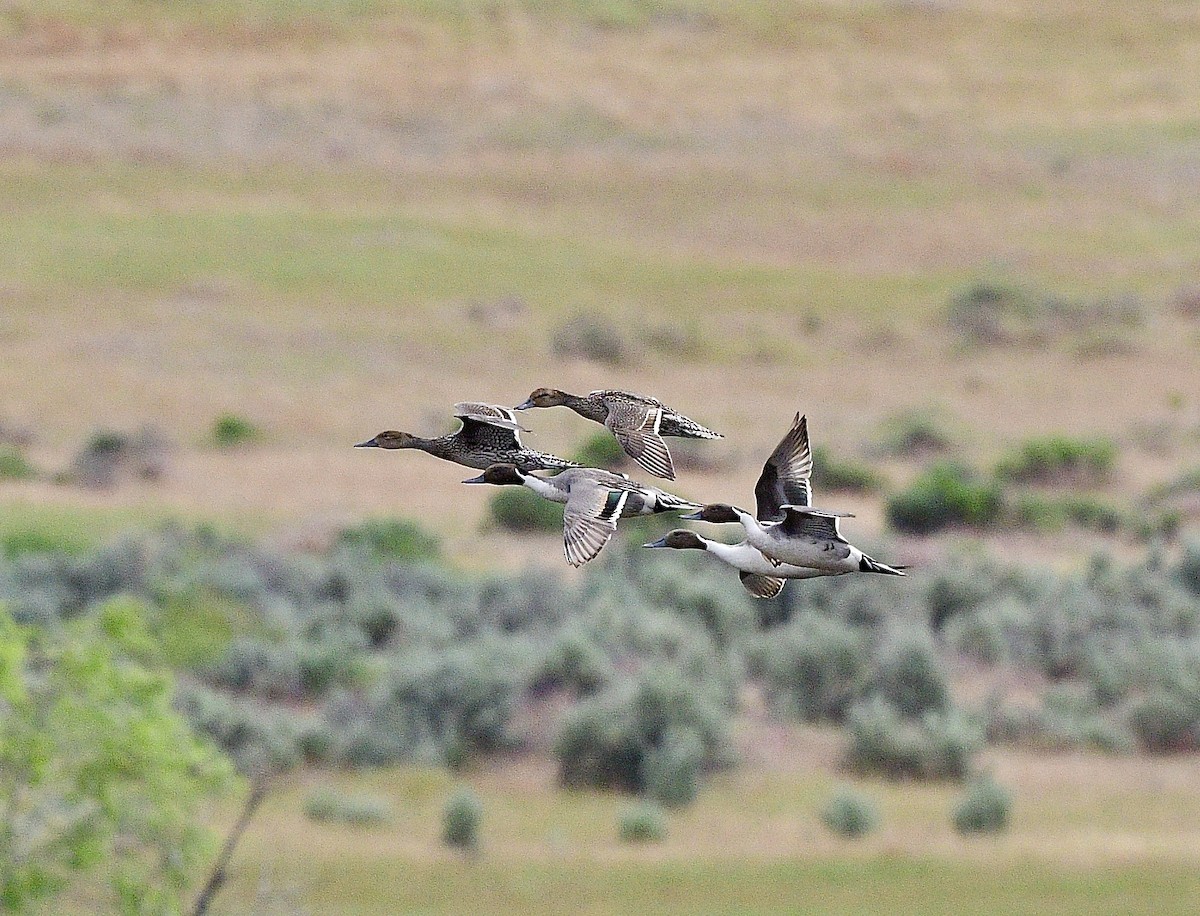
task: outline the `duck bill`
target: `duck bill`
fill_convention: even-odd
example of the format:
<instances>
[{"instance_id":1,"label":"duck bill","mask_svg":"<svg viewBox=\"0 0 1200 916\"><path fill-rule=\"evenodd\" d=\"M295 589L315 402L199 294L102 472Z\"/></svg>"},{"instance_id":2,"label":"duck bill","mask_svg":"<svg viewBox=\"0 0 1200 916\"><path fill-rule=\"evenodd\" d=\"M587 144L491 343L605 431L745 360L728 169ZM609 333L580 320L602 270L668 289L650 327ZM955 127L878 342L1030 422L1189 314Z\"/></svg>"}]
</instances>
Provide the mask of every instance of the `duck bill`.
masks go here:
<instances>
[{"instance_id":1,"label":"duck bill","mask_svg":"<svg viewBox=\"0 0 1200 916\"><path fill-rule=\"evenodd\" d=\"M375 448L380 447L376 437L371 438L371 439L358 443L353 446L356 448Z\"/></svg>"},{"instance_id":2,"label":"duck bill","mask_svg":"<svg viewBox=\"0 0 1200 916\"><path fill-rule=\"evenodd\" d=\"M463 480L462 483L467 484L482 484L486 483L483 473L473 478Z\"/></svg>"},{"instance_id":3,"label":"duck bill","mask_svg":"<svg viewBox=\"0 0 1200 916\"><path fill-rule=\"evenodd\" d=\"M644 548L662 548L666 547L666 537L664 537L652 542L641 545Z\"/></svg>"},{"instance_id":4,"label":"duck bill","mask_svg":"<svg viewBox=\"0 0 1200 916\"><path fill-rule=\"evenodd\" d=\"M516 410L521 411L535 407L532 399L528 399L512 409Z\"/></svg>"}]
</instances>

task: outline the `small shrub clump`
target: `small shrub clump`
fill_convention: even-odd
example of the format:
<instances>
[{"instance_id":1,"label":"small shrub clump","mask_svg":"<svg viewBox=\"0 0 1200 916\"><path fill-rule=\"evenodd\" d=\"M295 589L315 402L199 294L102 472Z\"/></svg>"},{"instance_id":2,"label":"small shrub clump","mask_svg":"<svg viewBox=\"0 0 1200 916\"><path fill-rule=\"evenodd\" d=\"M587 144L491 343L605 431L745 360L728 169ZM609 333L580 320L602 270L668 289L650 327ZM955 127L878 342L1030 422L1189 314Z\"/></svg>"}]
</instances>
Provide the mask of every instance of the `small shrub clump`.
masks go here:
<instances>
[{"instance_id":1,"label":"small shrub clump","mask_svg":"<svg viewBox=\"0 0 1200 916\"><path fill-rule=\"evenodd\" d=\"M629 349L623 336L609 322L586 315L578 315L555 331L552 338L552 348L555 355L560 357L581 358L613 366L624 364L629 358Z\"/></svg>"},{"instance_id":2,"label":"small shrub clump","mask_svg":"<svg viewBox=\"0 0 1200 916\"><path fill-rule=\"evenodd\" d=\"M812 477L814 485L822 490L849 492L876 492L883 489L885 483L882 477L868 466L851 460L834 458L824 446L815 446L813 450L813 472Z\"/></svg>"},{"instance_id":3,"label":"small shrub clump","mask_svg":"<svg viewBox=\"0 0 1200 916\"><path fill-rule=\"evenodd\" d=\"M489 502L489 514L492 521L501 529L513 532L552 532L561 530L563 524L562 509L559 505L544 499L521 487L507 487L498 489Z\"/></svg>"},{"instance_id":4,"label":"small shrub clump","mask_svg":"<svg viewBox=\"0 0 1200 916\"><path fill-rule=\"evenodd\" d=\"M1005 831L1009 824L1012 801L1010 793L988 776L984 775L973 780L953 812L953 823L956 831L962 834L983 833L995 833Z\"/></svg>"},{"instance_id":5,"label":"small shrub clump","mask_svg":"<svg viewBox=\"0 0 1200 916\"><path fill-rule=\"evenodd\" d=\"M889 523L898 530L914 534L926 534L954 525L985 527L996 523L1002 518L1003 502L999 486L995 482L979 480L969 469L955 463L939 463L923 473L909 487L888 499L886 510Z\"/></svg>"},{"instance_id":6,"label":"small shrub clump","mask_svg":"<svg viewBox=\"0 0 1200 916\"><path fill-rule=\"evenodd\" d=\"M27 480L36 477L37 471L20 450L10 446L0 447L0 479L15 480Z\"/></svg>"},{"instance_id":7,"label":"small shrub clump","mask_svg":"<svg viewBox=\"0 0 1200 916\"><path fill-rule=\"evenodd\" d=\"M886 421L883 428L882 447L887 454L910 457L950 451L956 443L954 437L939 418L930 412L914 410L897 415ZM814 473L818 465L814 459Z\"/></svg>"},{"instance_id":8,"label":"small shrub clump","mask_svg":"<svg viewBox=\"0 0 1200 916\"><path fill-rule=\"evenodd\" d=\"M440 551L439 539L411 521L403 519L377 519L365 521L361 525L343 530L338 538L338 545L363 549L378 559L396 562L410 562L436 559Z\"/></svg>"},{"instance_id":9,"label":"small shrub clump","mask_svg":"<svg viewBox=\"0 0 1200 916\"><path fill-rule=\"evenodd\" d=\"M1165 688L1159 688L1135 702L1129 711L1129 724L1142 749L1152 753L1188 753L1200 750L1200 695L1190 696L1182 690Z\"/></svg>"},{"instance_id":10,"label":"small shrub clump","mask_svg":"<svg viewBox=\"0 0 1200 916\"><path fill-rule=\"evenodd\" d=\"M472 852L478 850L479 834L483 812L482 803L476 794L468 787L462 787L449 798L443 810L443 842L451 848Z\"/></svg>"},{"instance_id":11,"label":"small shrub clump","mask_svg":"<svg viewBox=\"0 0 1200 916\"><path fill-rule=\"evenodd\" d=\"M230 413L225 413L216 418L213 424L211 434L214 444L221 448L230 448L259 441L264 437L260 428L251 421L241 416Z\"/></svg>"},{"instance_id":12,"label":"small shrub clump","mask_svg":"<svg viewBox=\"0 0 1200 916\"><path fill-rule=\"evenodd\" d=\"M336 822L358 827L376 826L388 822L392 816L391 807L387 800L371 794L359 793L344 794L332 789L320 789L309 795L304 804L305 815L311 820L321 822Z\"/></svg>"},{"instance_id":13,"label":"small shrub clump","mask_svg":"<svg viewBox=\"0 0 1200 916\"><path fill-rule=\"evenodd\" d=\"M618 820L618 836L622 842L633 843L641 843L662 842L667 837L667 821L664 812L658 805L651 802L643 802L623 809Z\"/></svg>"},{"instance_id":14,"label":"small shrub clump","mask_svg":"<svg viewBox=\"0 0 1200 916\"><path fill-rule=\"evenodd\" d=\"M842 722L865 677L868 658L861 636L853 628L838 620L820 615L807 615L792 626L763 640L758 655L758 663L762 671L768 700L777 712L808 722Z\"/></svg>"},{"instance_id":15,"label":"small shrub clump","mask_svg":"<svg viewBox=\"0 0 1200 916\"><path fill-rule=\"evenodd\" d=\"M939 713L928 712L918 720L904 718L881 696L855 704L849 715L849 744L845 759L846 766L854 772L896 778L929 779L962 779L969 773L972 760L983 737L956 712Z\"/></svg>"},{"instance_id":16,"label":"small shrub clump","mask_svg":"<svg viewBox=\"0 0 1200 916\"><path fill-rule=\"evenodd\" d=\"M879 816L877 807L866 797L847 788L843 788L836 792L821 811L821 819L827 828L837 835L848 838L859 838L873 831L878 826Z\"/></svg>"},{"instance_id":17,"label":"small shrub clump","mask_svg":"<svg viewBox=\"0 0 1200 916\"><path fill-rule=\"evenodd\" d=\"M585 467L608 468L618 467L628 464L628 457L615 437L606 432L598 432L586 439L570 458Z\"/></svg>"},{"instance_id":18,"label":"small shrub clump","mask_svg":"<svg viewBox=\"0 0 1200 916\"><path fill-rule=\"evenodd\" d=\"M1100 485L1107 481L1115 465L1116 447L1111 441L1102 439L1085 440L1059 435L1052 435L1029 440L1013 453L1001 459L996 468L997 475L1003 479L1025 483L1085 485Z\"/></svg>"}]
</instances>

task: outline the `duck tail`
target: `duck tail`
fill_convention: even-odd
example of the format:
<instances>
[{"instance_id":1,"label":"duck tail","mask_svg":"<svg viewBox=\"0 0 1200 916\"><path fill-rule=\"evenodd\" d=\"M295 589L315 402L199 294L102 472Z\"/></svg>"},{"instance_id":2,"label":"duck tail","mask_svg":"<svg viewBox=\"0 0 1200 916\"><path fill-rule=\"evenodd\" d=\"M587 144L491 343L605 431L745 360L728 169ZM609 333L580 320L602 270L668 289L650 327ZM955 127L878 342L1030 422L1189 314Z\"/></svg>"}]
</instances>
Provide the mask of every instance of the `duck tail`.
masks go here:
<instances>
[{"instance_id":1,"label":"duck tail","mask_svg":"<svg viewBox=\"0 0 1200 916\"><path fill-rule=\"evenodd\" d=\"M541 467L538 469L552 471L560 471L582 466L575 462L547 453L543 453L539 455L539 459Z\"/></svg>"},{"instance_id":2,"label":"duck tail","mask_svg":"<svg viewBox=\"0 0 1200 916\"><path fill-rule=\"evenodd\" d=\"M863 572L867 572L898 576L904 576L907 574L901 570L909 568L906 566L898 566L894 567L883 564L864 554L861 559L859 569Z\"/></svg>"},{"instance_id":3,"label":"duck tail","mask_svg":"<svg viewBox=\"0 0 1200 916\"><path fill-rule=\"evenodd\" d=\"M667 492L659 490L655 494L655 512L661 512L679 510L700 510L701 505Z\"/></svg>"}]
</instances>

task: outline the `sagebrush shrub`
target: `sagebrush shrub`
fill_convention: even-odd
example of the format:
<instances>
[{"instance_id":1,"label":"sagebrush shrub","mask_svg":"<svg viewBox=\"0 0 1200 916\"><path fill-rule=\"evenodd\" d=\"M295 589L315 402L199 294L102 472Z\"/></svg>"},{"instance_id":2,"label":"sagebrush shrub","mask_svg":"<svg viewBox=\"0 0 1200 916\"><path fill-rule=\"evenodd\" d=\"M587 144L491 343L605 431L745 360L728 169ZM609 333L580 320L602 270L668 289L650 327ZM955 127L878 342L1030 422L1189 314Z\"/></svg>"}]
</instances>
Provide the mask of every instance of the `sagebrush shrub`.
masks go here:
<instances>
[{"instance_id":1,"label":"sagebrush shrub","mask_svg":"<svg viewBox=\"0 0 1200 916\"><path fill-rule=\"evenodd\" d=\"M659 806L650 802L643 802L633 806L627 807L620 813L618 821L618 835L621 841L634 843L661 842L667 837L667 822L665 814Z\"/></svg>"},{"instance_id":2,"label":"sagebrush shrub","mask_svg":"<svg viewBox=\"0 0 1200 916\"><path fill-rule=\"evenodd\" d=\"M443 841L448 846L465 851L475 851L479 845L479 836L483 813L482 803L476 794L468 787L462 787L449 798L443 810Z\"/></svg>"},{"instance_id":3,"label":"sagebrush shrub","mask_svg":"<svg viewBox=\"0 0 1200 916\"><path fill-rule=\"evenodd\" d=\"M836 792L821 810L821 819L827 828L838 835L849 838L858 838L866 835L876 829L880 820L877 807L866 797L848 788L842 788Z\"/></svg>"},{"instance_id":4,"label":"sagebrush shrub","mask_svg":"<svg viewBox=\"0 0 1200 916\"><path fill-rule=\"evenodd\" d=\"M996 833L1007 829L1009 823L1012 801L1010 793L989 776L985 775L972 780L965 793L955 808L953 814L954 827L960 833Z\"/></svg>"},{"instance_id":5,"label":"sagebrush shrub","mask_svg":"<svg viewBox=\"0 0 1200 916\"><path fill-rule=\"evenodd\" d=\"M861 689L866 673L869 657L863 638L857 630L835 619L817 615L805 615L790 626L760 641L757 663L761 669L768 700L777 711L804 721L814 722L823 721L841 722Z\"/></svg>"},{"instance_id":6,"label":"sagebrush shrub","mask_svg":"<svg viewBox=\"0 0 1200 916\"><path fill-rule=\"evenodd\" d=\"M358 827L375 826L388 822L392 816L391 806L387 799L368 793L346 793L330 788L313 791L305 800L304 811L308 819L320 822L336 822Z\"/></svg>"},{"instance_id":7,"label":"sagebrush shrub","mask_svg":"<svg viewBox=\"0 0 1200 916\"><path fill-rule=\"evenodd\" d=\"M927 712L920 720L907 719L894 709L881 697L877 696L852 706L848 720L849 742L845 757L845 765L854 772L897 778L938 779L960 779L967 775L982 738L978 730L955 711L944 713Z\"/></svg>"}]
</instances>

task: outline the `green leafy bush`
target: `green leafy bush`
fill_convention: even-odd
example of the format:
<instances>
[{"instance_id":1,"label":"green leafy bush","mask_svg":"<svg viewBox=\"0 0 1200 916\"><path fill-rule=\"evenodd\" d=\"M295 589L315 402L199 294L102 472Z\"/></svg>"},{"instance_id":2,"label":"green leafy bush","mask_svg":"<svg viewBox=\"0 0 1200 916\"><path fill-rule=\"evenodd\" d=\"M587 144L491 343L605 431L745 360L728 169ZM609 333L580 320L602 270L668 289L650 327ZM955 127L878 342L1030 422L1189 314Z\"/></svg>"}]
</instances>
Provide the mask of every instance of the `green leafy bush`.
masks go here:
<instances>
[{"instance_id":1,"label":"green leafy bush","mask_svg":"<svg viewBox=\"0 0 1200 916\"><path fill-rule=\"evenodd\" d=\"M304 805L305 815L311 820L322 822L336 822L358 827L376 826L388 822L392 817L391 805L386 799L368 793L345 793L327 788L316 790L308 796Z\"/></svg>"},{"instance_id":2,"label":"green leafy bush","mask_svg":"<svg viewBox=\"0 0 1200 916\"><path fill-rule=\"evenodd\" d=\"M821 812L821 819L828 829L841 836L848 838L858 838L866 835L877 828L879 821L878 808L866 797L847 788L843 788L836 792L823 808Z\"/></svg>"},{"instance_id":3,"label":"green leafy bush","mask_svg":"<svg viewBox=\"0 0 1200 916\"><path fill-rule=\"evenodd\" d=\"M613 468L629 465L628 457L615 437L606 431L594 433L583 442L571 456L572 460L586 467L605 468Z\"/></svg>"},{"instance_id":4,"label":"green leafy bush","mask_svg":"<svg viewBox=\"0 0 1200 916\"><path fill-rule=\"evenodd\" d=\"M172 677L153 663L154 644L133 606L125 603L51 632L18 627L5 607L0 606L0 806L0 909L20 911L60 894L78 873L94 872L110 886L110 897L93 899L97 909L109 912L177 912L213 845L202 812L209 798L232 787L234 772L228 760L195 734L170 704Z\"/></svg>"},{"instance_id":5,"label":"green leafy bush","mask_svg":"<svg viewBox=\"0 0 1200 916\"><path fill-rule=\"evenodd\" d=\"M1103 439L1074 439L1061 435L1051 435L1028 440L1016 451L1001 459L995 471L1000 478L1017 482L1048 484L1097 485L1107 481L1114 467L1117 453L1115 445L1111 441Z\"/></svg>"},{"instance_id":6,"label":"green leafy bush","mask_svg":"<svg viewBox=\"0 0 1200 916\"><path fill-rule=\"evenodd\" d=\"M928 534L948 526L961 525L984 527L999 522L1003 509L1001 493L997 483L979 480L969 469L957 464L941 463L932 467L918 477L909 487L888 499L886 510L889 523L898 530L915 534Z\"/></svg>"},{"instance_id":7,"label":"green leafy bush","mask_svg":"<svg viewBox=\"0 0 1200 916\"><path fill-rule=\"evenodd\" d=\"M482 803L476 794L468 787L461 787L449 798L443 810L442 831L443 842L452 848L467 851L476 851L479 845L479 835L483 813Z\"/></svg>"},{"instance_id":8,"label":"green leafy bush","mask_svg":"<svg viewBox=\"0 0 1200 916\"><path fill-rule=\"evenodd\" d=\"M0 447L0 480L24 480L31 479L37 476L37 471L29 462L21 451L13 447Z\"/></svg>"},{"instance_id":9,"label":"green leafy bush","mask_svg":"<svg viewBox=\"0 0 1200 916\"><path fill-rule=\"evenodd\" d=\"M660 842L666 839L668 830L666 816L659 806L650 802L643 802L627 807L621 813L618 820L618 836L622 842L635 843Z\"/></svg>"},{"instance_id":10,"label":"green leafy bush","mask_svg":"<svg viewBox=\"0 0 1200 916\"><path fill-rule=\"evenodd\" d=\"M1010 793L986 774L972 780L953 813L953 821L956 831L963 834L980 833L995 833L1005 831L1009 824L1012 801Z\"/></svg>"},{"instance_id":11,"label":"green leafy bush","mask_svg":"<svg viewBox=\"0 0 1200 916\"><path fill-rule=\"evenodd\" d=\"M885 484L883 477L867 465L847 459L836 459L824 446L816 446L812 448L813 458L813 466L812 481L815 488L822 491L863 492L876 492L882 490Z\"/></svg>"},{"instance_id":12,"label":"green leafy bush","mask_svg":"<svg viewBox=\"0 0 1200 916\"><path fill-rule=\"evenodd\" d=\"M228 448L252 443L261 440L263 436L261 429L250 420L232 413L225 413L216 418L213 424L211 434L213 442L219 447Z\"/></svg>"},{"instance_id":13,"label":"green leafy bush","mask_svg":"<svg viewBox=\"0 0 1200 916\"><path fill-rule=\"evenodd\" d=\"M954 711L943 713L928 712L918 720L905 718L881 697L875 697L852 706L848 719L849 743L845 759L846 766L854 772L896 778L935 779L961 779L967 775L982 737L960 714Z\"/></svg>"},{"instance_id":14,"label":"green leafy bush","mask_svg":"<svg viewBox=\"0 0 1200 916\"><path fill-rule=\"evenodd\" d=\"M561 506L538 496L523 487L506 487L498 490L489 501L489 516L500 529L515 532L548 532L561 531L563 523L563 510Z\"/></svg>"},{"instance_id":15,"label":"green leafy bush","mask_svg":"<svg viewBox=\"0 0 1200 916\"><path fill-rule=\"evenodd\" d=\"M343 529L338 538L338 544L346 547L363 549L375 558L395 562L409 562L435 560L441 551L438 538L413 521L402 519L371 519L354 527Z\"/></svg>"}]
</instances>

